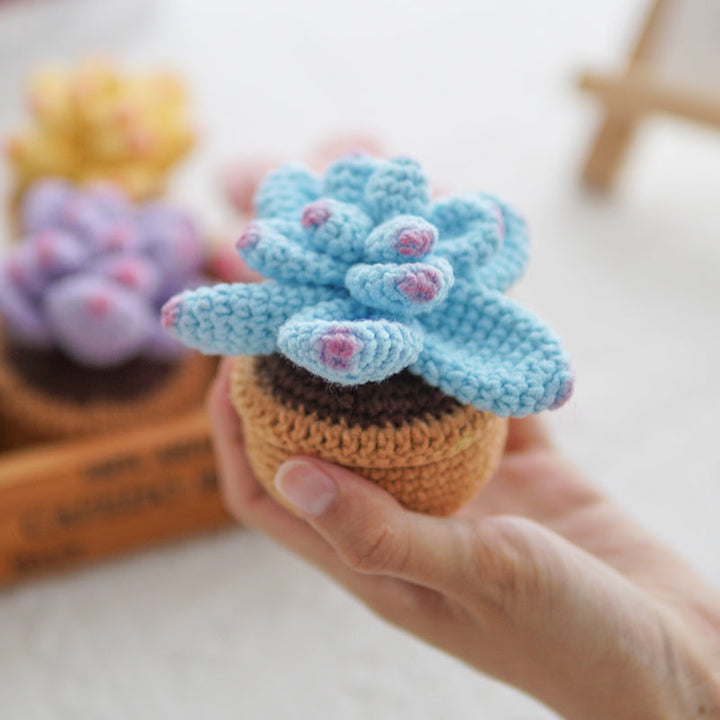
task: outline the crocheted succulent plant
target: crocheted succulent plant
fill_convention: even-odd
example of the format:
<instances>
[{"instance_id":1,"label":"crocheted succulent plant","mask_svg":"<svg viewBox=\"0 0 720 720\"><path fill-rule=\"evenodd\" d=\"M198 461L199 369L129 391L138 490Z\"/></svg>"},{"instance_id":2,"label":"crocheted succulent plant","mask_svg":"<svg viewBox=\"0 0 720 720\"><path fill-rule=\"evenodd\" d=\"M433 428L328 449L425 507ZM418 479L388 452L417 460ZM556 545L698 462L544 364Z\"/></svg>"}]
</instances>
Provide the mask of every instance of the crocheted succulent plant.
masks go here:
<instances>
[{"instance_id":1,"label":"crocheted succulent plant","mask_svg":"<svg viewBox=\"0 0 720 720\"><path fill-rule=\"evenodd\" d=\"M58 176L77 182L109 181L119 184L135 199L147 198L160 192L169 169L193 146L193 134L187 114L184 92L178 79L168 73L132 74L123 72L109 63L93 59L68 70L49 68L38 72L31 80L29 99L31 123L7 140L7 154L21 189L43 177Z\"/></svg>"},{"instance_id":2,"label":"crocheted succulent plant","mask_svg":"<svg viewBox=\"0 0 720 720\"><path fill-rule=\"evenodd\" d=\"M339 158L321 178L299 165L284 166L269 174L255 197L257 220L249 225L236 244L247 265L273 280L253 285L229 284L183 292L163 308L163 323L186 344L211 354L262 355L280 352L296 364L331 382L350 385L381 381L406 368L458 400L501 416L520 416L563 404L572 391L572 372L558 340L542 322L503 293L521 274L527 261L528 239L524 221L497 197L482 193L462 194L431 200L426 176L415 161L403 158L381 161L363 154Z\"/></svg>"},{"instance_id":3,"label":"crocheted succulent plant","mask_svg":"<svg viewBox=\"0 0 720 720\"><path fill-rule=\"evenodd\" d=\"M20 212L25 239L0 262L0 320L10 341L40 350L58 348L78 363L94 367L114 367L141 355L161 361L175 360L185 348L164 331L160 323L160 306L173 294L197 281L203 259L203 246L194 225L186 215L161 203L132 206L120 190L106 185L81 189L53 178L33 185L26 195Z\"/></svg>"}]
</instances>

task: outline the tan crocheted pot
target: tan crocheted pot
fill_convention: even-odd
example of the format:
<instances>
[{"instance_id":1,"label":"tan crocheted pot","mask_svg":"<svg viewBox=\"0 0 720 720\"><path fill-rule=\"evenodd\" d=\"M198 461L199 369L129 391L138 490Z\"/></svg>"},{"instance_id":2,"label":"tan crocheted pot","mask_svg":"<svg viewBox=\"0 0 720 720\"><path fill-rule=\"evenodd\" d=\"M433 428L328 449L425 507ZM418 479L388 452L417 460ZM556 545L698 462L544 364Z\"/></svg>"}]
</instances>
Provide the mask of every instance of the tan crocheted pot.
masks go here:
<instances>
[{"instance_id":1,"label":"tan crocheted pot","mask_svg":"<svg viewBox=\"0 0 720 720\"><path fill-rule=\"evenodd\" d=\"M201 403L215 370L215 360L195 353L172 365L139 361L112 371L92 371L72 365L55 354L21 351L5 344L0 337L0 448L12 449L39 442L76 438L136 427L170 418Z\"/></svg>"},{"instance_id":2,"label":"tan crocheted pot","mask_svg":"<svg viewBox=\"0 0 720 720\"><path fill-rule=\"evenodd\" d=\"M273 480L279 466L292 455L305 454L340 464L377 483L411 510L436 515L450 515L476 494L492 475L502 455L507 433L507 420L460 404L406 370L382 382L350 387L333 385L295 366L278 354L264 357L240 357L235 360L231 388L232 401L242 420L249 460L256 475L268 492L283 502L274 489Z\"/></svg>"}]
</instances>

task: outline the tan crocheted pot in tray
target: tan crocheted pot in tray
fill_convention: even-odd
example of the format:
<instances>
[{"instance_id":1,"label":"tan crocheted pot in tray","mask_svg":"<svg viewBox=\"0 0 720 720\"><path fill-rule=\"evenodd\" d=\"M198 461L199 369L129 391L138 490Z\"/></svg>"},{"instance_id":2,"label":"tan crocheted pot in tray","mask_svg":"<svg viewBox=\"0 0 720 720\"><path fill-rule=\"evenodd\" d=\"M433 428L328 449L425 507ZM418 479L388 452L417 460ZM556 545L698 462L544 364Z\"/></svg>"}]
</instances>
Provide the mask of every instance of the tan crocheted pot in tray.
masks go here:
<instances>
[{"instance_id":1,"label":"tan crocheted pot in tray","mask_svg":"<svg viewBox=\"0 0 720 720\"><path fill-rule=\"evenodd\" d=\"M41 386L31 381L12 358L12 351L0 338L0 448L11 449L38 442L76 438L136 427L170 418L201 403L215 370L215 360L192 352L174 366L168 366L163 373L141 392L127 392L116 398L100 397L78 400L47 387L48 382L66 382L61 374L48 380ZM129 377L129 386L133 386L133 378Z\"/></svg>"},{"instance_id":2,"label":"tan crocheted pot in tray","mask_svg":"<svg viewBox=\"0 0 720 720\"><path fill-rule=\"evenodd\" d=\"M492 475L503 453L507 432L507 420L460 404L406 372L389 380L349 389L327 384L277 356L259 358L241 357L235 359L232 381L232 401L242 420L249 460L256 475L265 488L282 503L272 484L277 469L290 455L305 454L340 464L377 483L414 511L437 515L451 514L476 494ZM367 412L378 413L378 421L370 424Z\"/></svg>"}]
</instances>

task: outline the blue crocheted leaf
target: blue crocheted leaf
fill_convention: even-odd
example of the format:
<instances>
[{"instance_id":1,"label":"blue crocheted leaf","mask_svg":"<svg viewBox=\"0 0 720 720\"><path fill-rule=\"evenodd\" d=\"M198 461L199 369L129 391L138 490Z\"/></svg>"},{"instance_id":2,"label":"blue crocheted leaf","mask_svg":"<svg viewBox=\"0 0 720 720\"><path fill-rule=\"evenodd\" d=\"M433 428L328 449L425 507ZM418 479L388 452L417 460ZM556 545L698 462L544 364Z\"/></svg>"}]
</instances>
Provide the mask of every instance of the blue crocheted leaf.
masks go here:
<instances>
[{"instance_id":1,"label":"blue crocheted leaf","mask_svg":"<svg viewBox=\"0 0 720 720\"><path fill-rule=\"evenodd\" d=\"M324 198L307 205L302 211L301 225L305 232L305 243L319 252L324 252L346 263L361 259L364 241L373 226L372 220L360 208L332 199Z\"/></svg>"},{"instance_id":2,"label":"blue crocheted leaf","mask_svg":"<svg viewBox=\"0 0 720 720\"><path fill-rule=\"evenodd\" d=\"M425 313L431 311L446 299L454 280L453 269L447 261L438 257L430 257L423 262L413 263L382 263L369 264L359 263L351 267L345 278L345 284L352 297L362 304L396 315Z\"/></svg>"},{"instance_id":3,"label":"blue crocheted leaf","mask_svg":"<svg viewBox=\"0 0 720 720\"><path fill-rule=\"evenodd\" d=\"M446 303L451 312L424 316L421 321L426 330L424 348L418 360L410 366L411 370L421 375L430 383L463 402L500 416L521 416L560 406L571 395L573 379L568 360L554 334L537 317L497 291L481 289L464 280L457 280Z\"/></svg>"},{"instance_id":4,"label":"blue crocheted leaf","mask_svg":"<svg viewBox=\"0 0 720 720\"><path fill-rule=\"evenodd\" d=\"M365 187L370 177L381 164L380 160L365 154L344 155L331 164L325 172L322 190L322 195L345 203L363 206L364 200Z\"/></svg>"},{"instance_id":5,"label":"blue crocheted leaf","mask_svg":"<svg viewBox=\"0 0 720 720\"><path fill-rule=\"evenodd\" d=\"M476 194L462 194L440 199L433 202L430 209L429 220L439 230L439 240L435 250L436 254L447 259L454 268L456 275L469 276L482 266L487 264L499 250L503 244L504 226L501 211L497 204L489 199L481 197Z\"/></svg>"},{"instance_id":6,"label":"blue crocheted leaf","mask_svg":"<svg viewBox=\"0 0 720 720\"><path fill-rule=\"evenodd\" d=\"M368 179L364 194L364 204L368 212L376 222L383 222L397 215L426 215L430 196L428 181L421 167L416 161L405 158L396 158L383 163Z\"/></svg>"},{"instance_id":7,"label":"blue crocheted leaf","mask_svg":"<svg viewBox=\"0 0 720 720\"><path fill-rule=\"evenodd\" d=\"M239 253L250 267L264 276L280 281L299 283L330 285L342 285L346 271L350 265L350 261L342 262L327 254L315 251L304 245L297 238L302 229L284 220L258 220L249 224L235 245Z\"/></svg>"},{"instance_id":8,"label":"blue crocheted leaf","mask_svg":"<svg viewBox=\"0 0 720 720\"><path fill-rule=\"evenodd\" d=\"M321 286L289 286L270 281L258 284L221 284L181 293L170 300L162 309L163 325L185 344L206 354L239 355L260 355L274 353L277 349L276 341L278 329L295 313L309 305L335 297L336 290Z\"/></svg>"},{"instance_id":9,"label":"blue crocheted leaf","mask_svg":"<svg viewBox=\"0 0 720 720\"><path fill-rule=\"evenodd\" d=\"M434 226L422 218L414 215L400 215L376 227L365 239L363 258L364 262L414 262L426 256L433 250L438 238L438 231Z\"/></svg>"},{"instance_id":10,"label":"blue crocheted leaf","mask_svg":"<svg viewBox=\"0 0 720 720\"><path fill-rule=\"evenodd\" d=\"M528 259L529 239L524 221L512 208L490 194L461 194L431 202L427 179L418 163L401 157L384 162L362 154L343 157L329 167L322 182L302 166L287 166L272 173L256 195L259 219L240 238L237 248L250 266L277 281L260 286L225 286L183 294L166 305L164 320L185 342L206 352L265 354L280 350L292 361L328 381L350 385L380 381L408 367L458 400L501 415L522 415L561 405L571 392L572 375L558 340L536 317L502 295L522 274Z\"/></svg>"},{"instance_id":11,"label":"blue crocheted leaf","mask_svg":"<svg viewBox=\"0 0 720 720\"><path fill-rule=\"evenodd\" d=\"M282 353L296 364L329 381L345 385L353 385L380 381L402 370L417 359L422 347L422 336L415 325L382 318L367 318L367 309L350 300L333 300L316 306L294 316L281 327L278 336L278 345Z\"/></svg>"},{"instance_id":12,"label":"blue crocheted leaf","mask_svg":"<svg viewBox=\"0 0 720 720\"><path fill-rule=\"evenodd\" d=\"M282 218L292 220L297 220L303 207L307 204L319 198L321 189L321 180L301 164L288 164L271 171L260 185L254 199L255 210L257 218Z\"/></svg>"},{"instance_id":13,"label":"blue crocheted leaf","mask_svg":"<svg viewBox=\"0 0 720 720\"><path fill-rule=\"evenodd\" d=\"M524 220L513 208L491 194L482 194L483 198L489 199L497 204L501 211L505 230L502 247L489 264L481 268L474 278L487 287L503 292L509 289L523 274L528 262L530 242L527 226Z\"/></svg>"}]
</instances>

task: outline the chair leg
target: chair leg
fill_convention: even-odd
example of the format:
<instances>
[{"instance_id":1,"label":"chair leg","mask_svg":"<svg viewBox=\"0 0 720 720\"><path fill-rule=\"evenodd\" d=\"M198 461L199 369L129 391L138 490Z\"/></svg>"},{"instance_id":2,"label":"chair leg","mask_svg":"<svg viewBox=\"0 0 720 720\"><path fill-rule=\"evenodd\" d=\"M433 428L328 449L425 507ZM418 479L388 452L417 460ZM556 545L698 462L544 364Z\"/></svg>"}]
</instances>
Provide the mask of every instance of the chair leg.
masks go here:
<instances>
[{"instance_id":1,"label":"chair leg","mask_svg":"<svg viewBox=\"0 0 720 720\"><path fill-rule=\"evenodd\" d=\"M615 182L632 140L638 124L639 118L638 113L629 113L610 108L595 140L582 172L582 181L589 188L600 191L607 191L611 189Z\"/></svg>"}]
</instances>

